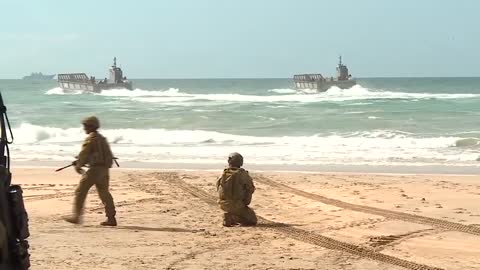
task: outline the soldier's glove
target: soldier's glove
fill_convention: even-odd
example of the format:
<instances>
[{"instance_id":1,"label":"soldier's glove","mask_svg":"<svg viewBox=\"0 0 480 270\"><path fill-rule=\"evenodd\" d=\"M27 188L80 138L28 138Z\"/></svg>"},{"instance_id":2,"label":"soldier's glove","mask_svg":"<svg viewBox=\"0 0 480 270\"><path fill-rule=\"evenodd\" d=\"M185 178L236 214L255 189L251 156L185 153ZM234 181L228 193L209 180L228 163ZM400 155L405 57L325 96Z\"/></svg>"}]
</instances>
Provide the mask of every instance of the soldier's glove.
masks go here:
<instances>
[{"instance_id":1,"label":"soldier's glove","mask_svg":"<svg viewBox=\"0 0 480 270\"><path fill-rule=\"evenodd\" d=\"M76 172L79 174L84 174L84 170L80 167L76 166L74 167Z\"/></svg>"}]
</instances>

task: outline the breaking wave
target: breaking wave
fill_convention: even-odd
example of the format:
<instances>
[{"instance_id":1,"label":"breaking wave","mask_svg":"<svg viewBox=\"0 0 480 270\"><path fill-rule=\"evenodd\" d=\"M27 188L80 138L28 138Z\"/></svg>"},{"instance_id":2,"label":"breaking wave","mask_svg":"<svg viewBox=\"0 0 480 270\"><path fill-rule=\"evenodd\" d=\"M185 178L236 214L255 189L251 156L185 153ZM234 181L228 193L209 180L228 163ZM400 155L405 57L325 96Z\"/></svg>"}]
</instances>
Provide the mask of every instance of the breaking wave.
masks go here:
<instances>
[{"instance_id":1,"label":"breaking wave","mask_svg":"<svg viewBox=\"0 0 480 270\"><path fill-rule=\"evenodd\" d=\"M399 131L385 130L331 134L320 134L309 136L283 136L279 137L267 136L247 136L200 130L133 129L105 129L101 132L110 140L114 153L124 160L146 162L184 162L193 163L224 162L226 153L238 151L247 156L249 163L306 165L313 164L416 164L447 164L454 165L472 162L478 157L477 149L467 147L478 144L468 139L452 136L420 138L413 134ZM25 123L13 129L17 139L12 146L19 160L70 160L76 154L85 135L80 128L67 128L45 127Z\"/></svg>"},{"instance_id":2,"label":"breaking wave","mask_svg":"<svg viewBox=\"0 0 480 270\"><path fill-rule=\"evenodd\" d=\"M61 88L59 87L55 87L57 88L53 88L45 92L46 95L75 95L82 94L82 91L79 90L65 91Z\"/></svg>"},{"instance_id":3,"label":"breaking wave","mask_svg":"<svg viewBox=\"0 0 480 270\"><path fill-rule=\"evenodd\" d=\"M179 89L173 88L171 88L167 90L162 91L156 90L158 91L152 90L146 90L138 89L138 88L133 90L121 89L103 90L99 93L95 95L97 95L111 97L166 97L173 96L171 97L180 96L189 96L188 94L182 93L179 92Z\"/></svg>"},{"instance_id":4,"label":"breaking wave","mask_svg":"<svg viewBox=\"0 0 480 270\"><path fill-rule=\"evenodd\" d=\"M458 147L480 147L480 139L476 138L467 138L463 139L460 139L455 142L455 146Z\"/></svg>"},{"instance_id":5,"label":"breaking wave","mask_svg":"<svg viewBox=\"0 0 480 270\"><path fill-rule=\"evenodd\" d=\"M283 94L288 94L297 93L297 91L293 89L271 89L267 91L269 92Z\"/></svg>"}]
</instances>

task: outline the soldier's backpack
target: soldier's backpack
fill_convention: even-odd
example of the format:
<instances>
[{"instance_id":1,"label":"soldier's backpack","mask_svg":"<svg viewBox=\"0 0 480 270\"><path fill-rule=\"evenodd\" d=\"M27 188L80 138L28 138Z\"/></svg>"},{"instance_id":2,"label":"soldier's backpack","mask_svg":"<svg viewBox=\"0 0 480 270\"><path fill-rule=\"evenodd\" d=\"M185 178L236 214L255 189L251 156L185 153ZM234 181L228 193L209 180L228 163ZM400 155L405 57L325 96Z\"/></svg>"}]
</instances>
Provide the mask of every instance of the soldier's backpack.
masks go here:
<instances>
[{"instance_id":1,"label":"soldier's backpack","mask_svg":"<svg viewBox=\"0 0 480 270\"><path fill-rule=\"evenodd\" d=\"M220 200L235 201L242 201L245 205L249 205L252 199L252 192L248 192L248 188L244 182L243 177L246 177L242 174L246 174L249 173L242 168L228 168L223 171L222 176L218 179L217 186L218 196Z\"/></svg>"},{"instance_id":2,"label":"soldier's backpack","mask_svg":"<svg viewBox=\"0 0 480 270\"><path fill-rule=\"evenodd\" d=\"M244 201L246 196L245 189L241 178L243 173L247 172L241 168L237 169L232 168L228 168L224 170L224 171L217 184L217 188L219 195L219 200L236 201Z\"/></svg>"}]
</instances>

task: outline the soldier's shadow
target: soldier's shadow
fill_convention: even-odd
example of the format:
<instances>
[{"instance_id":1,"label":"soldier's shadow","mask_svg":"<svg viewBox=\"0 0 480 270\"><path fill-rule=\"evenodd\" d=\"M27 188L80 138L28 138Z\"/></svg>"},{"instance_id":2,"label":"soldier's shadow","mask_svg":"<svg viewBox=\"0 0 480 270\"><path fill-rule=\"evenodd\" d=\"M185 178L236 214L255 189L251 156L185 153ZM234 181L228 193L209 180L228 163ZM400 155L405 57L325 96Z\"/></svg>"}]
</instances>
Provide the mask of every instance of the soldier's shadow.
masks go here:
<instances>
[{"instance_id":1,"label":"soldier's shadow","mask_svg":"<svg viewBox=\"0 0 480 270\"><path fill-rule=\"evenodd\" d=\"M183 228L167 227L162 227L158 228L154 227L136 226L116 226L115 229L125 230L144 231L149 231L168 232L173 232L192 233L197 232L197 230L192 230Z\"/></svg>"},{"instance_id":2,"label":"soldier's shadow","mask_svg":"<svg viewBox=\"0 0 480 270\"><path fill-rule=\"evenodd\" d=\"M143 231L148 231L167 232L171 232L190 233L194 233L199 231L197 230L192 230L183 228L167 227L160 227L158 228L154 227L136 226L120 225L122 226L110 227L102 227L103 228L107 228L121 230ZM93 226L87 226L89 225L83 227L95 227L97 228L102 226L97 225Z\"/></svg>"},{"instance_id":3,"label":"soldier's shadow","mask_svg":"<svg viewBox=\"0 0 480 270\"><path fill-rule=\"evenodd\" d=\"M256 227L267 228L276 228L287 227L291 227L295 226L296 227L305 226L305 224L288 224L284 223L268 222L261 222L256 225Z\"/></svg>"}]
</instances>

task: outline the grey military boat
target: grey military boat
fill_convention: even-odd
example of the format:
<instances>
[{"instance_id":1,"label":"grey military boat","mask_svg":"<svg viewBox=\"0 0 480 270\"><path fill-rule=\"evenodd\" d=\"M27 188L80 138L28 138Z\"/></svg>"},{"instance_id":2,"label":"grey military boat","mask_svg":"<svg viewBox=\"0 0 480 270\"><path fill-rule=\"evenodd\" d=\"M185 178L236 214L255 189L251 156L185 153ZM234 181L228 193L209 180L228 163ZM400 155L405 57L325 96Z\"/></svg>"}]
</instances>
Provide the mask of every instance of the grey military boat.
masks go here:
<instances>
[{"instance_id":1,"label":"grey military boat","mask_svg":"<svg viewBox=\"0 0 480 270\"><path fill-rule=\"evenodd\" d=\"M41 72L34 72L29 75L22 78L24 80L52 80L55 75L56 74L50 75L46 75Z\"/></svg>"},{"instance_id":2,"label":"grey military boat","mask_svg":"<svg viewBox=\"0 0 480 270\"><path fill-rule=\"evenodd\" d=\"M296 89L313 89L318 92L322 92L326 91L333 86L343 89L348 89L356 85L356 81L352 79L349 73L347 66L342 64L342 59L340 55L339 59L339 63L336 69L337 71L337 77L335 78L332 77L328 78L323 77L322 74L302 74L294 75L294 81Z\"/></svg>"},{"instance_id":3,"label":"grey military boat","mask_svg":"<svg viewBox=\"0 0 480 270\"><path fill-rule=\"evenodd\" d=\"M114 57L114 64L110 67L109 72L110 77L103 80L96 80L94 76L89 77L84 73L58 74L58 83L61 88L66 91L73 90L98 93L103 90L116 89L125 89L132 90L132 82L127 80L122 71L120 67L117 67L116 62L116 57Z\"/></svg>"}]
</instances>

